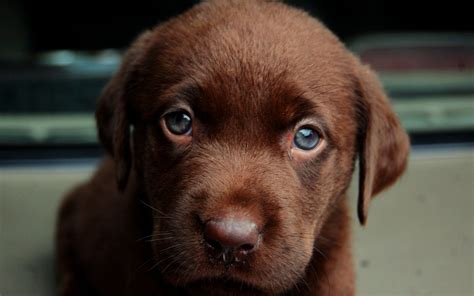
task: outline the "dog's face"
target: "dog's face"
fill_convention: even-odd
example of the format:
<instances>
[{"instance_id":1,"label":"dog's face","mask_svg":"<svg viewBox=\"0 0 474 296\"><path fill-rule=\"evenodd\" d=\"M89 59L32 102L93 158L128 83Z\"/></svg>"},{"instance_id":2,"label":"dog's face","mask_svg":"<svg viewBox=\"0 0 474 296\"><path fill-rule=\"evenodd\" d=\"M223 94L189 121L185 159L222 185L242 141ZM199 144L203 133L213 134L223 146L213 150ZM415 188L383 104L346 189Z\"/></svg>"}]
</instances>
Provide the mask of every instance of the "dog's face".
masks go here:
<instances>
[{"instance_id":1,"label":"dog's face","mask_svg":"<svg viewBox=\"0 0 474 296\"><path fill-rule=\"evenodd\" d=\"M278 293L289 289L302 277L313 254L316 238L336 203L344 194L350 182L356 157L361 158L361 174L359 204L359 217L365 222L368 202L372 196L393 182L401 173L405 166L408 142L375 77L350 54L328 30L305 14L280 4L263 2L236 6L220 3L206 3L140 37L128 52L120 70L105 89L98 107L97 116L101 139L116 161L119 186L125 187L132 162L147 202L154 208L153 245L157 265L164 277L174 285L197 287L202 283L218 285L223 281L240 289L256 292ZM133 146L129 142L129 125L133 125Z\"/></svg>"}]
</instances>

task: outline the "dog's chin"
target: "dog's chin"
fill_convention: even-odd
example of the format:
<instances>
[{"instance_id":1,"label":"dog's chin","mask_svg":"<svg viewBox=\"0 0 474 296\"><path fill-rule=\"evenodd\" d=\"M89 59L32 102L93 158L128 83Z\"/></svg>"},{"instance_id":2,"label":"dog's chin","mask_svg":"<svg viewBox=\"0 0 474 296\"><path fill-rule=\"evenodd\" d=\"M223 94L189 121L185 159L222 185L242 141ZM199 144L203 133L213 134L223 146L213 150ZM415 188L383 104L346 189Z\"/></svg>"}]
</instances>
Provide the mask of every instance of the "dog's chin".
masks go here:
<instances>
[{"instance_id":1,"label":"dog's chin","mask_svg":"<svg viewBox=\"0 0 474 296\"><path fill-rule=\"evenodd\" d=\"M169 282L171 285L186 289L190 295L207 295L211 296L230 295L242 296L249 295L257 295L280 294L289 288L284 285L278 285L274 282L269 283L266 285L265 281L254 282L250 276L245 276L245 273L241 271L237 272L237 271L231 269L222 272L214 271L210 273L206 273L205 271L198 271L192 274L169 274L164 275L165 280ZM235 291L234 294L229 294L229 291Z\"/></svg>"},{"instance_id":2,"label":"dog's chin","mask_svg":"<svg viewBox=\"0 0 474 296\"><path fill-rule=\"evenodd\" d=\"M230 296L229 291L234 291L234 295L238 296L255 295L262 295L267 294L260 288L238 280L237 280L224 276L223 277L208 279L204 279L198 280L194 282L188 283L185 288L190 295L203 295Z\"/></svg>"},{"instance_id":3,"label":"dog's chin","mask_svg":"<svg viewBox=\"0 0 474 296\"><path fill-rule=\"evenodd\" d=\"M173 274L168 273L164 275L164 278L171 284L175 286L188 289L193 292L197 291L208 292L211 288L213 293L217 291L228 291L234 287L239 288L235 291L243 291L255 293L264 291L264 287L259 287L247 281L232 271L227 271L219 272L215 271L209 274L203 271L197 271L196 273L188 274L179 273ZM220 295L219 293L214 295Z\"/></svg>"}]
</instances>

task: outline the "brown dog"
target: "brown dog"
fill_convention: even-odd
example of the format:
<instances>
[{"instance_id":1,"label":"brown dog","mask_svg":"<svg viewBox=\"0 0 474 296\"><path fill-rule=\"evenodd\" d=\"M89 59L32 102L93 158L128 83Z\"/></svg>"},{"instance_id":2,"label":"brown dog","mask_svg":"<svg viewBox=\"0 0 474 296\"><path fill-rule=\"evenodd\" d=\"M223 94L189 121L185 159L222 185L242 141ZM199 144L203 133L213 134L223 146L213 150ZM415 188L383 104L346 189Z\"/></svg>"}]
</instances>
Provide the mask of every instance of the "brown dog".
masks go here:
<instances>
[{"instance_id":1,"label":"brown dog","mask_svg":"<svg viewBox=\"0 0 474 296\"><path fill-rule=\"evenodd\" d=\"M369 202L373 196L394 182L406 166L409 142L375 74L355 57L320 23L305 13L276 2L256 1L208 1L140 36L127 52L122 66L103 91L96 114L100 138L109 154L91 180L74 190L65 200L60 211L57 238L58 263L61 295L353 295L354 277L350 247L350 231L346 195L357 156L360 161L360 172L358 213L361 222L365 224Z\"/></svg>"}]
</instances>

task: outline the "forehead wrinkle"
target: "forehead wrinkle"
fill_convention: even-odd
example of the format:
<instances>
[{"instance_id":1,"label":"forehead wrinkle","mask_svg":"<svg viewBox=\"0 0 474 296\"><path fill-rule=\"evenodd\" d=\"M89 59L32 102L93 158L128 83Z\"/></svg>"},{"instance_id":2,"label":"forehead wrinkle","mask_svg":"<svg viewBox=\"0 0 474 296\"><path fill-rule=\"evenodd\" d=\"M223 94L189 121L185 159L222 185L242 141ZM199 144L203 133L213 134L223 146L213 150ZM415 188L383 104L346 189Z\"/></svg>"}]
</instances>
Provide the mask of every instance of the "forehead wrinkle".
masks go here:
<instances>
[{"instance_id":1,"label":"forehead wrinkle","mask_svg":"<svg viewBox=\"0 0 474 296\"><path fill-rule=\"evenodd\" d=\"M186 80L165 89L158 97L153 104L143 104L140 109L141 117L146 120L147 119L154 118L159 112L163 112L163 109L180 104L192 107L195 103L195 100L200 97L201 90L198 85L191 80Z\"/></svg>"},{"instance_id":2,"label":"forehead wrinkle","mask_svg":"<svg viewBox=\"0 0 474 296\"><path fill-rule=\"evenodd\" d=\"M304 118L308 117L313 116L317 110L317 105L313 101L306 98L300 95L284 101L285 106L285 110L284 115L287 120L288 124L294 124L298 121Z\"/></svg>"},{"instance_id":3,"label":"forehead wrinkle","mask_svg":"<svg viewBox=\"0 0 474 296\"><path fill-rule=\"evenodd\" d=\"M228 113L226 118L232 118L237 120L247 118L247 119L256 118L261 111L262 106L271 91L273 78L267 73L263 73L260 69L242 63L240 68L232 69L227 69L218 73L215 70L208 74L201 88L204 107L210 112L216 115L224 112Z\"/></svg>"}]
</instances>

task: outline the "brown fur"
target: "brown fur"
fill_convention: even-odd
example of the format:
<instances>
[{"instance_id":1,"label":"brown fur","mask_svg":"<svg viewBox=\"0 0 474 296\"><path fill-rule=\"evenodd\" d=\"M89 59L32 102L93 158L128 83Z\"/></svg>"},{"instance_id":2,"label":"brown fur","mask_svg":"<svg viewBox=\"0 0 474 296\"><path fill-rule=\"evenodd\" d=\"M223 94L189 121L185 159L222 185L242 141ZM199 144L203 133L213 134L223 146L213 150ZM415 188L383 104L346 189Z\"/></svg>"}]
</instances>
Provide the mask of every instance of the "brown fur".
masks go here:
<instances>
[{"instance_id":1,"label":"brown fur","mask_svg":"<svg viewBox=\"0 0 474 296\"><path fill-rule=\"evenodd\" d=\"M216 1L203 2L183 14L141 35L128 50L120 69L105 88L99 101L96 114L100 138L109 154L90 181L80 186L67 196L60 210L57 237L58 269L61 295L328 295L354 295L354 277L350 247L350 230L346 194L353 173L355 158L360 157L359 219L365 224L370 198L397 180L405 168L409 146L408 140L374 73L346 50L339 40L320 23L303 12L275 2L259 1ZM204 249L200 222L233 211L244 212L255 220L263 231L262 242L257 250L250 254L246 264L226 268L209 260ZM188 144L176 144L165 135L159 121L164 111L177 102L188 106L194 114L192 141ZM309 117L315 119L321 130L324 144L309 156L291 148L291 136L298 120Z\"/></svg>"}]
</instances>

